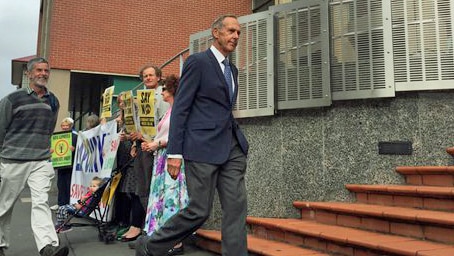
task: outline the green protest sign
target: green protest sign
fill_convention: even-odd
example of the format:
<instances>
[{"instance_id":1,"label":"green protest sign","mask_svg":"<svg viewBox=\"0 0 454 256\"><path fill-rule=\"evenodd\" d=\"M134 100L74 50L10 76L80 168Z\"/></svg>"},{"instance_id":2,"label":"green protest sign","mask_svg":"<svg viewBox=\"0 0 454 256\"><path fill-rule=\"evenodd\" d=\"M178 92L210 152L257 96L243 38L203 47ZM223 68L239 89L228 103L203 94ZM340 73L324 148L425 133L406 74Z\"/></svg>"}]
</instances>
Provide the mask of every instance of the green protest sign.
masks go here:
<instances>
[{"instance_id":1,"label":"green protest sign","mask_svg":"<svg viewBox=\"0 0 454 256\"><path fill-rule=\"evenodd\" d=\"M54 168L59 167L66 167L72 165L72 153L71 149L72 143L72 131L66 132L58 132L53 134L51 138L51 147L53 150L51 158L52 164Z\"/></svg>"}]
</instances>

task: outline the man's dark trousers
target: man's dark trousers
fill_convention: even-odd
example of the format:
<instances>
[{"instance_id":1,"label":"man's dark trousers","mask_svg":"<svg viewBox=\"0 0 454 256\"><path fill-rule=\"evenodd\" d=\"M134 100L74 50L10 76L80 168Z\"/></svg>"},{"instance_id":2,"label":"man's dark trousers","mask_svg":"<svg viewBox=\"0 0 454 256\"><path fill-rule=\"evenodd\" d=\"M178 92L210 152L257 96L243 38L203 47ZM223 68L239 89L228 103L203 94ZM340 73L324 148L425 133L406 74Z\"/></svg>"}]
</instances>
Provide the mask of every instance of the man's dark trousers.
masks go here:
<instances>
[{"instance_id":1,"label":"man's dark trousers","mask_svg":"<svg viewBox=\"0 0 454 256\"><path fill-rule=\"evenodd\" d=\"M145 243L146 251L137 250L136 256L143 256L147 255L158 256L162 256L167 255L168 250L194 232L208 219L212 206L216 187L218 188L218 192L223 211L222 224L222 256L243 256L247 255L246 230L245 228L247 212L247 195L244 176L246 171L246 158L239 145L234 135L229 158L227 162L221 165L216 165L191 161L185 161L187 185L190 201L188 207L182 210L176 215L170 219L158 230L149 237L141 237L138 241L137 248L144 248L141 246Z\"/></svg>"}]
</instances>

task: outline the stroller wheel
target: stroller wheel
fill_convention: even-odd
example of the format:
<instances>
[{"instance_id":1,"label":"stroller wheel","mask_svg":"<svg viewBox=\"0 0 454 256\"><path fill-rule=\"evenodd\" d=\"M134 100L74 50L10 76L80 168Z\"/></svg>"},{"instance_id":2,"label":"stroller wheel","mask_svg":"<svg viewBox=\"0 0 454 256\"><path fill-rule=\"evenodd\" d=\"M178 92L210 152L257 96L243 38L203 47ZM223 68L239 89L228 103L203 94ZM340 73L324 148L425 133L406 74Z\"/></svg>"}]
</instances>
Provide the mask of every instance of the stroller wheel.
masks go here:
<instances>
[{"instance_id":1,"label":"stroller wheel","mask_svg":"<svg viewBox=\"0 0 454 256\"><path fill-rule=\"evenodd\" d=\"M100 242L104 241L104 237L100 232L98 235L98 238Z\"/></svg>"},{"instance_id":2,"label":"stroller wheel","mask_svg":"<svg viewBox=\"0 0 454 256\"><path fill-rule=\"evenodd\" d=\"M115 240L115 236L112 234L107 234L105 237L105 241L104 239L105 244L108 244L114 241Z\"/></svg>"}]
</instances>

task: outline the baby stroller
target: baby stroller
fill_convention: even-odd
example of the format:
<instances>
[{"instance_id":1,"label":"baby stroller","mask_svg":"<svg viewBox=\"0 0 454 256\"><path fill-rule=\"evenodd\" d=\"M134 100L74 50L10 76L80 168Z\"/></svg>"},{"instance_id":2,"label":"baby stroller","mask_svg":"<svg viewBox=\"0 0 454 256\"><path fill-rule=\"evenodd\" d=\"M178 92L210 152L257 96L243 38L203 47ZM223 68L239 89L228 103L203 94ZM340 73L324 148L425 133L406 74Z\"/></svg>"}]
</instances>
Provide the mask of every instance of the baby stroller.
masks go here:
<instances>
[{"instance_id":1,"label":"baby stroller","mask_svg":"<svg viewBox=\"0 0 454 256\"><path fill-rule=\"evenodd\" d=\"M75 227L86 226L96 226L98 230L100 239L103 238L103 241L107 243L110 242L110 238L105 235L104 236L106 223L103 222L108 212L108 204L102 212L100 205L103 195L110 183L111 178L104 180L103 184L94 192L83 202L79 200L78 203L82 205L82 208L78 209L75 213L69 215L67 219L63 223L56 225L56 232L59 233L68 225L70 224ZM89 223L85 223L79 222L73 223L75 222L70 223L74 217L79 217L84 218L90 221ZM94 218L89 217L93 213ZM115 236L111 239L114 240Z\"/></svg>"},{"instance_id":2,"label":"baby stroller","mask_svg":"<svg viewBox=\"0 0 454 256\"><path fill-rule=\"evenodd\" d=\"M98 237L101 242L105 242L107 244L116 240L116 227L111 226L106 220L106 217L111 207L112 200L114 196L116 188L117 187L122 175L122 171L131 163L132 158L126 165L112 171L111 178L105 178L101 186L94 192L91 195L85 202L77 202L84 206L73 214L72 214L62 223L56 227L56 232L59 233L66 225L70 224L75 227L82 226L96 226L98 230ZM75 223L70 223L74 217L81 217L89 220L91 223L83 223L79 222ZM104 204L105 208L101 210L100 203ZM89 217L93 213L94 218Z\"/></svg>"}]
</instances>

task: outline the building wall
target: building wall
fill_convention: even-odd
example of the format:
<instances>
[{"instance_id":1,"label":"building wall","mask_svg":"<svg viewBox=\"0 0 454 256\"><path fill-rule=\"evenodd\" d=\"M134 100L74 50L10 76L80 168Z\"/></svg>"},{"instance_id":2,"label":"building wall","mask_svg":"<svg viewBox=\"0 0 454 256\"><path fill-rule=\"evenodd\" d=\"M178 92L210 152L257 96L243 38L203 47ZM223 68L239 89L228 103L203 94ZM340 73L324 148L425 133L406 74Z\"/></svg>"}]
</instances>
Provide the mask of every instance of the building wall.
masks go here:
<instances>
[{"instance_id":1,"label":"building wall","mask_svg":"<svg viewBox=\"0 0 454 256\"><path fill-rule=\"evenodd\" d=\"M248 215L270 217L300 217L299 213L292 205L293 201L354 201L354 196L345 188L345 184L400 184L404 182L403 177L395 171L396 166L431 165L452 165L454 161L452 157L446 153L446 148L454 145L454 91L440 91L438 92L421 92L401 93L395 98L342 101L335 102L330 107L314 109L302 109L281 111L272 117L251 118L238 120L250 143L246 181L248 193ZM378 141L403 141L408 139L413 145L413 155L378 155ZM219 228L221 216L219 202L216 202L210 220L205 226Z\"/></svg>"},{"instance_id":2,"label":"building wall","mask_svg":"<svg viewBox=\"0 0 454 256\"><path fill-rule=\"evenodd\" d=\"M224 1L216 0L186 1L146 1L102 0L98 1L84 0L79 1L65 0L53 1L51 16L49 58L54 68L121 74L137 74L140 67L146 63L160 65L182 50L189 46L189 35L209 28L213 20L221 14L230 13L240 16L251 14L251 1L238 1L234 4L228 4ZM178 73L178 62L163 70L167 73Z\"/></svg>"},{"instance_id":3,"label":"building wall","mask_svg":"<svg viewBox=\"0 0 454 256\"><path fill-rule=\"evenodd\" d=\"M70 72L66 70L60 70L52 68L50 76L49 81L48 87L50 91L51 91L56 95L59 100L60 104L60 108L56 126L55 129L57 131L61 131L60 124L61 120L65 118L70 116L68 111L70 83ZM50 63L52 67L52 63Z\"/></svg>"}]
</instances>

